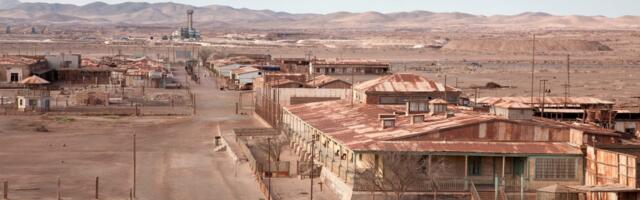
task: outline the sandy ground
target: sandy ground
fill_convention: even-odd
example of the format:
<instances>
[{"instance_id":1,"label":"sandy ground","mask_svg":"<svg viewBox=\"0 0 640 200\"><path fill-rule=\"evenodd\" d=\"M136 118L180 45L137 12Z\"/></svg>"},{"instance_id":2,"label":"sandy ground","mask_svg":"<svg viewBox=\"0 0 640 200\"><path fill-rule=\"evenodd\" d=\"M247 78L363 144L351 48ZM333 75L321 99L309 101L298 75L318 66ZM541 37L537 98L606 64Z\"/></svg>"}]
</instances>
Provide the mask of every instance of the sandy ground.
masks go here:
<instances>
[{"instance_id":1,"label":"sandy ground","mask_svg":"<svg viewBox=\"0 0 640 200\"><path fill-rule=\"evenodd\" d=\"M233 105L237 97L237 92L217 91L213 81L206 79L202 84L193 86L193 91L197 94L198 114L193 117L165 118L101 117L3 117L0 121L0 157L0 180L10 181L10 199L56 199L57 177L61 178L64 199L88 199L93 197L95 176L100 176L100 196L104 199L127 199L133 182L132 157L132 133L137 133L137 188L136 196L140 199L244 199L257 199L262 197L254 180L246 164L240 166L237 177L233 175L234 165L226 152L213 152L213 138L221 132L226 132L235 127L261 126L248 116L234 115ZM44 124L50 132L37 132L34 128Z\"/></svg>"}]
</instances>

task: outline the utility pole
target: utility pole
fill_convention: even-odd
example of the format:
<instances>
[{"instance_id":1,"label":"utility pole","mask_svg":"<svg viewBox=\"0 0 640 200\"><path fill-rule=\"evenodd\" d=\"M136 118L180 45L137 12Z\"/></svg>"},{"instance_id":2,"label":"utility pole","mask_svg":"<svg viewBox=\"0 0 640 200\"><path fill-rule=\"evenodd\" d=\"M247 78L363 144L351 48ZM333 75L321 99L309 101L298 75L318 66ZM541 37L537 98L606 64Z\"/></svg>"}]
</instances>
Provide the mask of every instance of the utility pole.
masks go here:
<instances>
[{"instance_id":1,"label":"utility pole","mask_svg":"<svg viewBox=\"0 0 640 200\"><path fill-rule=\"evenodd\" d=\"M567 69L567 81L565 85L564 84L565 89L564 96L565 94L564 101L564 107L566 108L568 104L568 100L570 95L570 55L567 55L567 61L566 65Z\"/></svg>"},{"instance_id":2,"label":"utility pole","mask_svg":"<svg viewBox=\"0 0 640 200\"><path fill-rule=\"evenodd\" d=\"M550 93L550 89L549 91L547 91L546 86L546 84L548 80L544 79L543 80L539 80L541 81L543 85L542 98L541 113L541 117L544 117L545 109L545 95L548 93Z\"/></svg>"},{"instance_id":3,"label":"utility pole","mask_svg":"<svg viewBox=\"0 0 640 200\"><path fill-rule=\"evenodd\" d=\"M95 182L95 199L99 199L99 177L96 177Z\"/></svg>"},{"instance_id":4,"label":"utility pole","mask_svg":"<svg viewBox=\"0 0 640 200\"><path fill-rule=\"evenodd\" d=\"M444 75L444 87L443 85L444 91L444 100L448 102L447 95L447 75Z\"/></svg>"},{"instance_id":5,"label":"utility pole","mask_svg":"<svg viewBox=\"0 0 640 200\"><path fill-rule=\"evenodd\" d=\"M532 49L532 60L531 77L531 101L533 105L534 99L534 88L535 70L535 44L536 38L535 34L533 34Z\"/></svg>"},{"instance_id":6,"label":"utility pole","mask_svg":"<svg viewBox=\"0 0 640 200\"><path fill-rule=\"evenodd\" d=\"M477 107L478 101L479 89L477 88L475 89L475 93L474 100L475 98L474 103L474 108Z\"/></svg>"},{"instance_id":7,"label":"utility pole","mask_svg":"<svg viewBox=\"0 0 640 200\"><path fill-rule=\"evenodd\" d=\"M132 194L132 198L136 199L136 166L137 162L136 155L137 151L136 146L136 134L134 131L133 136L133 157L133 179Z\"/></svg>"},{"instance_id":8,"label":"utility pole","mask_svg":"<svg viewBox=\"0 0 640 200\"><path fill-rule=\"evenodd\" d=\"M315 148L314 150L315 139L315 135L312 134L311 143L311 163L310 180L310 200L313 200L313 184L314 166L314 156Z\"/></svg>"},{"instance_id":9,"label":"utility pole","mask_svg":"<svg viewBox=\"0 0 640 200\"><path fill-rule=\"evenodd\" d=\"M271 174L272 176L271 167L271 137L267 138L268 146L268 153L267 151L268 157L268 161L267 165L268 165L267 169L268 173L268 185L267 200L271 200Z\"/></svg>"}]
</instances>

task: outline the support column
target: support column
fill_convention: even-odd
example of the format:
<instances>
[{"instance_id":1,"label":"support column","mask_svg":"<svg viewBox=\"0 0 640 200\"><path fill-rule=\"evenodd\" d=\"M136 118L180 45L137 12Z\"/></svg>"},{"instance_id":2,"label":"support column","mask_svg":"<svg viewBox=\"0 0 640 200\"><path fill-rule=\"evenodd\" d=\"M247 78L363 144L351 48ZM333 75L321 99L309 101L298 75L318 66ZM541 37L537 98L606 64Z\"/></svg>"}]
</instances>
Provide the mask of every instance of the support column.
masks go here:
<instances>
[{"instance_id":1,"label":"support column","mask_svg":"<svg viewBox=\"0 0 640 200\"><path fill-rule=\"evenodd\" d=\"M428 173L427 173L430 179L434 179L432 177L432 156L430 153L428 156Z\"/></svg>"},{"instance_id":2,"label":"support column","mask_svg":"<svg viewBox=\"0 0 640 200\"><path fill-rule=\"evenodd\" d=\"M501 175L503 186L505 182L505 164L506 158L504 155L502 158L502 168Z\"/></svg>"},{"instance_id":3,"label":"support column","mask_svg":"<svg viewBox=\"0 0 640 200\"><path fill-rule=\"evenodd\" d=\"M464 189L467 190L468 190L468 180L469 182L468 177L469 172L468 159L468 155L465 155L464 169L465 173L464 172L465 177L464 175L465 182Z\"/></svg>"}]
</instances>

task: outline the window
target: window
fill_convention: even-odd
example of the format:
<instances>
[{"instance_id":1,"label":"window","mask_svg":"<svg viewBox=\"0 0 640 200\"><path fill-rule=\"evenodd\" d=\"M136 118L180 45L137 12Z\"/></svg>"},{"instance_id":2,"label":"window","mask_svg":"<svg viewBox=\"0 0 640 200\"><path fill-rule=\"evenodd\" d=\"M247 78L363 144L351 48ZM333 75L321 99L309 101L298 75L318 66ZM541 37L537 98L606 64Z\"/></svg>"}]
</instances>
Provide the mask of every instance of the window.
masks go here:
<instances>
[{"instance_id":1,"label":"window","mask_svg":"<svg viewBox=\"0 0 640 200\"><path fill-rule=\"evenodd\" d=\"M537 158L535 162L535 178L538 180L545 180L552 179L550 180L565 179L575 179L576 173L576 158Z\"/></svg>"},{"instance_id":2,"label":"window","mask_svg":"<svg viewBox=\"0 0 640 200\"><path fill-rule=\"evenodd\" d=\"M409 111L412 112L426 112L428 111L427 107L428 107L426 102L409 102Z\"/></svg>"},{"instance_id":3,"label":"window","mask_svg":"<svg viewBox=\"0 0 640 200\"><path fill-rule=\"evenodd\" d=\"M19 105L21 106L25 105L23 103L23 99L19 99Z\"/></svg>"},{"instance_id":4,"label":"window","mask_svg":"<svg viewBox=\"0 0 640 200\"><path fill-rule=\"evenodd\" d=\"M425 116L423 115L414 115L413 117L413 121L414 123L423 122L425 121Z\"/></svg>"},{"instance_id":5,"label":"window","mask_svg":"<svg viewBox=\"0 0 640 200\"><path fill-rule=\"evenodd\" d=\"M390 128L395 126L395 119L383 119L383 128Z\"/></svg>"},{"instance_id":6,"label":"window","mask_svg":"<svg viewBox=\"0 0 640 200\"><path fill-rule=\"evenodd\" d=\"M636 133L636 129L634 128L626 128L625 131L625 133L631 134L635 134Z\"/></svg>"},{"instance_id":7,"label":"window","mask_svg":"<svg viewBox=\"0 0 640 200\"><path fill-rule=\"evenodd\" d=\"M481 157L469 157L468 160L468 174L471 176L480 176L481 174Z\"/></svg>"},{"instance_id":8,"label":"window","mask_svg":"<svg viewBox=\"0 0 640 200\"><path fill-rule=\"evenodd\" d=\"M18 82L19 80L19 74L17 73L11 73L10 76L10 82Z\"/></svg>"},{"instance_id":9,"label":"window","mask_svg":"<svg viewBox=\"0 0 640 200\"><path fill-rule=\"evenodd\" d=\"M406 97L388 96L382 96L384 97L380 97L380 99L379 103L382 104L405 104L407 99Z\"/></svg>"},{"instance_id":10,"label":"window","mask_svg":"<svg viewBox=\"0 0 640 200\"><path fill-rule=\"evenodd\" d=\"M395 104L396 100L396 97L380 97L380 104Z\"/></svg>"}]
</instances>

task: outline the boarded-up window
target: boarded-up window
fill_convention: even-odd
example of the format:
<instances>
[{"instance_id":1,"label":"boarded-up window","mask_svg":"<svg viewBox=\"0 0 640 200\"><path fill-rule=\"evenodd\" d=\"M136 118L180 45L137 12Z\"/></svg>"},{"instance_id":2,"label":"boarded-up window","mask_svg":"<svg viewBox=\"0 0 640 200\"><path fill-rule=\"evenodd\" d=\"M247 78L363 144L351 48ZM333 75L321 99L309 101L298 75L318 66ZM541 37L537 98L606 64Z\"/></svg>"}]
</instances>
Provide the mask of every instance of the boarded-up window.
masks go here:
<instances>
[{"instance_id":1,"label":"boarded-up window","mask_svg":"<svg viewBox=\"0 0 640 200\"><path fill-rule=\"evenodd\" d=\"M576 158L537 158L535 164L535 178L538 180L557 180L559 179L564 180L571 179L575 179L576 175Z\"/></svg>"}]
</instances>

